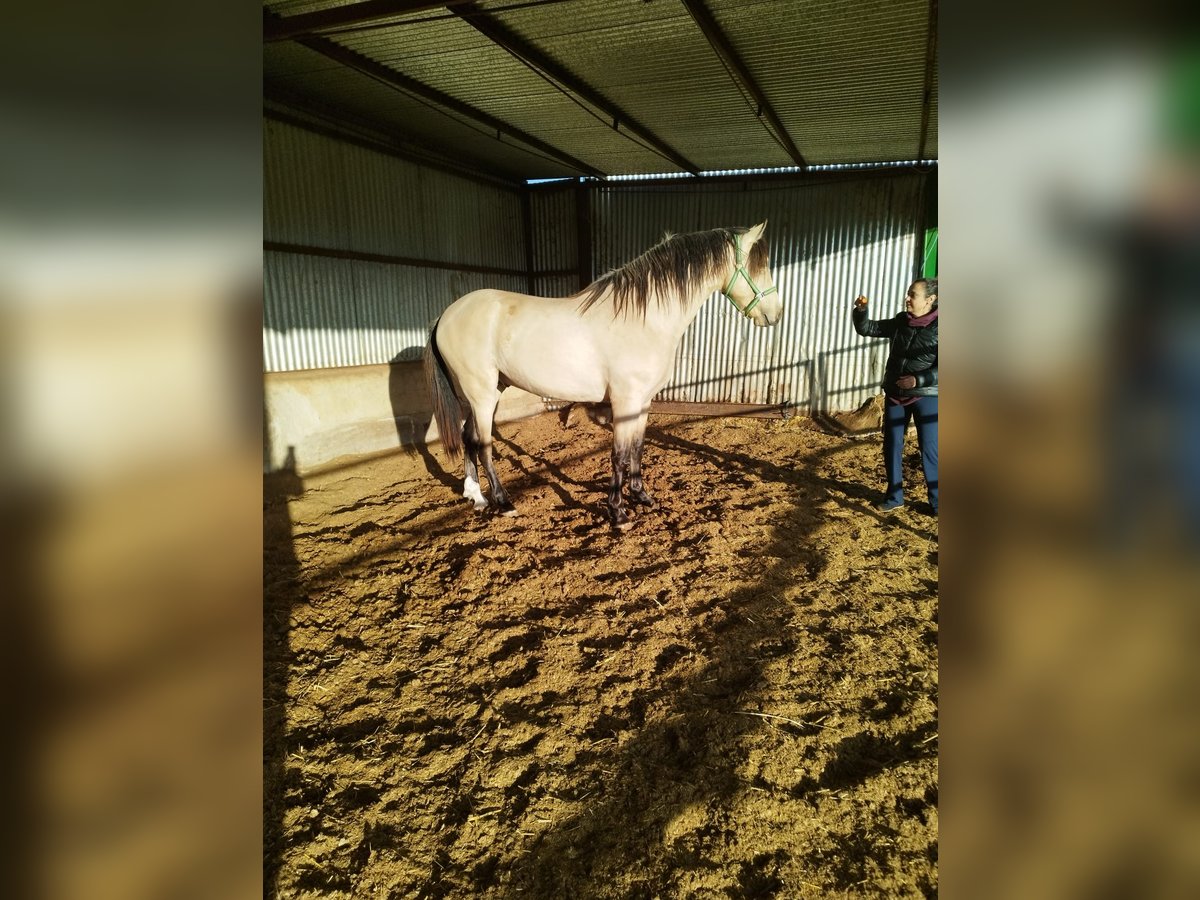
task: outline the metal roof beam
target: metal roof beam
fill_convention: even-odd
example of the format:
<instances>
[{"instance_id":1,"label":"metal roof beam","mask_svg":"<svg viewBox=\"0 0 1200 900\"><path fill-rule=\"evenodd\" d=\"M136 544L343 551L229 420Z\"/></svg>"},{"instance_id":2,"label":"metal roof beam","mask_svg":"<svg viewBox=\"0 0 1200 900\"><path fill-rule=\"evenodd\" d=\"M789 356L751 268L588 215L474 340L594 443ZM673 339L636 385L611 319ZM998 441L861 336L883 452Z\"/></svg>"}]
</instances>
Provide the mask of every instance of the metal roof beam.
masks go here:
<instances>
[{"instance_id":1,"label":"metal roof beam","mask_svg":"<svg viewBox=\"0 0 1200 900\"><path fill-rule=\"evenodd\" d=\"M744 91L751 96L758 107L756 113L777 142L798 166L806 168L807 164L803 156L795 145L779 117L713 17L711 13L701 0L680 0L683 4L731 75Z\"/></svg>"},{"instance_id":2,"label":"metal roof beam","mask_svg":"<svg viewBox=\"0 0 1200 900\"><path fill-rule=\"evenodd\" d=\"M444 146L403 134L377 121L370 122L271 81L264 81L263 99L274 106L264 105L264 116L321 134L484 184L514 188L524 185L524 179L517 176L503 176L489 172L487 161L465 154L447 150Z\"/></svg>"},{"instance_id":3,"label":"metal roof beam","mask_svg":"<svg viewBox=\"0 0 1200 900\"><path fill-rule=\"evenodd\" d=\"M922 112L917 160L925 160L929 124L931 116L932 92L932 82L936 66L938 34L937 28L938 18L938 0L930 0L927 34L926 60L922 106Z\"/></svg>"},{"instance_id":4,"label":"metal roof beam","mask_svg":"<svg viewBox=\"0 0 1200 900\"><path fill-rule=\"evenodd\" d=\"M620 108L600 95L597 91L481 9L473 2L458 3L451 11L497 45L528 65L536 69L585 101L613 121L616 130L623 126L626 132L648 145L652 150L691 174L699 174L697 166Z\"/></svg>"},{"instance_id":5,"label":"metal roof beam","mask_svg":"<svg viewBox=\"0 0 1200 900\"><path fill-rule=\"evenodd\" d=\"M263 42L272 42L297 38L327 29L358 24L400 15L456 5L465 0L443 0L439 3L426 0L364 0L366 1L314 12L286 17L271 16L264 19Z\"/></svg>"},{"instance_id":6,"label":"metal roof beam","mask_svg":"<svg viewBox=\"0 0 1200 900\"><path fill-rule=\"evenodd\" d=\"M498 137L504 135L581 173L594 177L604 177L605 173L559 149L505 122L412 78L325 38L312 36L299 38L298 43L335 61L396 89L422 98L496 132Z\"/></svg>"}]
</instances>

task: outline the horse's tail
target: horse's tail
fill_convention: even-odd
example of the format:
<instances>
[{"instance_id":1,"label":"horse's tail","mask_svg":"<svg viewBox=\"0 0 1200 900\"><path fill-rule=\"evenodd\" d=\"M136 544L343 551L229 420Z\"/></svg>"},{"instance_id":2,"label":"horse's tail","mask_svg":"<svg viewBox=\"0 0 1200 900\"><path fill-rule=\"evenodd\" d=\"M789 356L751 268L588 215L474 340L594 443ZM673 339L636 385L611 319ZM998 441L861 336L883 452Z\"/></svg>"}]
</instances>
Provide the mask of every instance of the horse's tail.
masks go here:
<instances>
[{"instance_id":1,"label":"horse's tail","mask_svg":"<svg viewBox=\"0 0 1200 900\"><path fill-rule=\"evenodd\" d=\"M434 417L443 446L452 459L461 458L463 447L461 429L461 407L451 382L448 370L436 343L437 323L435 323L423 355L424 368L428 387L432 400Z\"/></svg>"}]
</instances>

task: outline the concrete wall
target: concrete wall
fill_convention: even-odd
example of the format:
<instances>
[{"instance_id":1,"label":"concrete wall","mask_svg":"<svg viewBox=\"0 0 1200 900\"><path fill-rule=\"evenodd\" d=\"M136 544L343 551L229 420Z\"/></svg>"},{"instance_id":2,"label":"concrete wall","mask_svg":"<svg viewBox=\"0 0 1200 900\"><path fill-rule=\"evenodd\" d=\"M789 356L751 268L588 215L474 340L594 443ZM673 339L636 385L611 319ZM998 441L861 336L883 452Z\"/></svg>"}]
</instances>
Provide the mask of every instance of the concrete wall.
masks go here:
<instances>
[{"instance_id":1,"label":"concrete wall","mask_svg":"<svg viewBox=\"0 0 1200 900\"><path fill-rule=\"evenodd\" d=\"M394 451L402 447L439 440L420 362L401 362L388 365L368 365L264 374L264 470L269 472L290 468L300 473L311 472L347 458ZM511 387L502 395L496 418L499 424L546 411L543 399Z\"/></svg>"}]
</instances>

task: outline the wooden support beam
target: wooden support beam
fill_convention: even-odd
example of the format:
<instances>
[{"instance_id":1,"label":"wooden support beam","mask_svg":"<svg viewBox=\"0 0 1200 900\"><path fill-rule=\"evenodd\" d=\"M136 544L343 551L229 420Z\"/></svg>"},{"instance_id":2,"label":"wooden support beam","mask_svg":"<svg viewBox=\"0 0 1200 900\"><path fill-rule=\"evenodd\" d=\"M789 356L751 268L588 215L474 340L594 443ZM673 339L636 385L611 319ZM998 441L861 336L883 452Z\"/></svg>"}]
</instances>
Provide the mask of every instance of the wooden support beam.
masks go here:
<instances>
[{"instance_id":1,"label":"wooden support beam","mask_svg":"<svg viewBox=\"0 0 1200 900\"><path fill-rule=\"evenodd\" d=\"M777 404L763 405L749 404L660 401L655 400L651 402L650 413L657 415L670 415L704 417L735 417L778 418L789 419L797 415L797 407L792 404Z\"/></svg>"},{"instance_id":2,"label":"wooden support beam","mask_svg":"<svg viewBox=\"0 0 1200 900\"><path fill-rule=\"evenodd\" d=\"M682 0L683 4L735 81L754 101L757 107L756 114L763 122L768 131L795 163L798 167L807 168L807 163L765 95L714 19L711 13L701 0Z\"/></svg>"}]
</instances>

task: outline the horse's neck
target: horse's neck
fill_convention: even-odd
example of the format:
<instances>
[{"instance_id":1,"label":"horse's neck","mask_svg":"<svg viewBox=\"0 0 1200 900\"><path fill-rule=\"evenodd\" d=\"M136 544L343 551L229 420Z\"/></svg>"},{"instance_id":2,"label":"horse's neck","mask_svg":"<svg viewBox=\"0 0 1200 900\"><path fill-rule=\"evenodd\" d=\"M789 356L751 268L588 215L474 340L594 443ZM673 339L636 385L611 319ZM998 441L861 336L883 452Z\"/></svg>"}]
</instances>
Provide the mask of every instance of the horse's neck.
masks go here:
<instances>
[{"instance_id":1,"label":"horse's neck","mask_svg":"<svg viewBox=\"0 0 1200 900\"><path fill-rule=\"evenodd\" d=\"M695 319L703 305L713 293L723 288L728 282L730 272L725 272L721 276L704 283L701 288L693 297L682 297L678 295L670 297L666 303L651 303L648 308L648 319L652 308L660 319L655 325L674 334L678 340Z\"/></svg>"}]
</instances>

